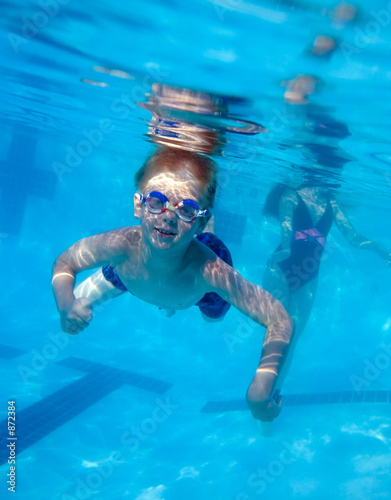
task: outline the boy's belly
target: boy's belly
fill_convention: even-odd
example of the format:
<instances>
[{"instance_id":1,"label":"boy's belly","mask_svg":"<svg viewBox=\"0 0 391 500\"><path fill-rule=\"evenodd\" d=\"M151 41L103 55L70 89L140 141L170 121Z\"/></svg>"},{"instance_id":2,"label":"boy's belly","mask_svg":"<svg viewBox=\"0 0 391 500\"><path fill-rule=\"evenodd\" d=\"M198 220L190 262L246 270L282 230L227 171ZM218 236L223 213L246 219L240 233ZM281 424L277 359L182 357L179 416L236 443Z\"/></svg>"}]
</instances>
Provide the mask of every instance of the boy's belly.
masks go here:
<instances>
[{"instance_id":1,"label":"boy's belly","mask_svg":"<svg viewBox=\"0 0 391 500\"><path fill-rule=\"evenodd\" d=\"M196 295L181 294L179 295L176 293L171 296L166 293L145 293L145 290L134 290L134 286L132 290L128 289L130 293L142 300L156 306L160 308L167 309L179 310L186 309L196 304L204 295L203 293L199 293Z\"/></svg>"},{"instance_id":2,"label":"boy's belly","mask_svg":"<svg viewBox=\"0 0 391 500\"><path fill-rule=\"evenodd\" d=\"M205 293L205 290L198 290L193 279L190 284L188 280L175 280L176 282L172 284L157 282L153 280L143 280L141 283L134 280L129 280L120 278L130 293L142 300L160 308L177 310L186 309L194 305L201 300Z\"/></svg>"}]
</instances>

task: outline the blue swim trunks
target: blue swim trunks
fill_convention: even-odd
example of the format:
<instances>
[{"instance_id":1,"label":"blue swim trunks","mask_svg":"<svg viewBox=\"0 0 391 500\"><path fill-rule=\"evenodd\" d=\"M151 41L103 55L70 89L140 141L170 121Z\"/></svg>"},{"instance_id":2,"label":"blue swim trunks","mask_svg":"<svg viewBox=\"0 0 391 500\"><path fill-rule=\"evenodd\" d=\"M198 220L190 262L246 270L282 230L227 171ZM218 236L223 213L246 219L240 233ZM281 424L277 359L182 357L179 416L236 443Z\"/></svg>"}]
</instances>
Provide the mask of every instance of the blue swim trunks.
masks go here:
<instances>
[{"instance_id":1,"label":"blue swim trunks","mask_svg":"<svg viewBox=\"0 0 391 500\"><path fill-rule=\"evenodd\" d=\"M211 292L204 295L202 299L196 304L204 315L215 320L221 318L226 314L231 305L214 292ZM209 247L213 252L225 262L232 267L233 264L230 252L223 242L212 233L205 232L197 235L197 239L202 243ZM111 282L115 287L123 291L127 291L125 286L112 266L107 265L102 268L103 274L107 281Z\"/></svg>"}]
</instances>

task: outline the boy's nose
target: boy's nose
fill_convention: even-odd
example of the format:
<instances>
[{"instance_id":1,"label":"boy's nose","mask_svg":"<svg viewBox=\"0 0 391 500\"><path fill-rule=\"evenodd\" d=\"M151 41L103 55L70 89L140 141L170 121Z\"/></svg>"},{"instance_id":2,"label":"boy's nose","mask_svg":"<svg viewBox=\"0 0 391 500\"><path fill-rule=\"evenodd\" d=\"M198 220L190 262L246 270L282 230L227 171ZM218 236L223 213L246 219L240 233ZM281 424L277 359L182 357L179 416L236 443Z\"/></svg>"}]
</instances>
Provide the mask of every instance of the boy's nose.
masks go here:
<instances>
[{"instance_id":1,"label":"boy's nose","mask_svg":"<svg viewBox=\"0 0 391 500\"><path fill-rule=\"evenodd\" d=\"M173 226L176 222L177 217L176 214L174 210L168 208L163 214L163 220L169 224Z\"/></svg>"}]
</instances>

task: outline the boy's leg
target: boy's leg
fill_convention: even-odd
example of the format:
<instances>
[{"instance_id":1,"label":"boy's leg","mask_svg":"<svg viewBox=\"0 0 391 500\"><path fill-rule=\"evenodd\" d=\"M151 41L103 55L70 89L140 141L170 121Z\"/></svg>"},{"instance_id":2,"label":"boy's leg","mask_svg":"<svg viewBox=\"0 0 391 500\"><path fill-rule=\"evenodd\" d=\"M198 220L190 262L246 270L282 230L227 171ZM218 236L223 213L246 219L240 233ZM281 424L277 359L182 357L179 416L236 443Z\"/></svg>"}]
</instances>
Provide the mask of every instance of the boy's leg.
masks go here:
<instances>
[{"instance_id":1,"label":"boy's leg","mask_svg":"<svg viewBox=\"0 0 391 500\"><path fill-rule=\"evenodd\" d=\"M116 288L111 282L107 280L103 274L102 269L99 269L92 275L77 286L74 290L74 294L76 298L86 297L93 308L100 304L125 293L125 291Z\"/></svg>"}]
</instances>

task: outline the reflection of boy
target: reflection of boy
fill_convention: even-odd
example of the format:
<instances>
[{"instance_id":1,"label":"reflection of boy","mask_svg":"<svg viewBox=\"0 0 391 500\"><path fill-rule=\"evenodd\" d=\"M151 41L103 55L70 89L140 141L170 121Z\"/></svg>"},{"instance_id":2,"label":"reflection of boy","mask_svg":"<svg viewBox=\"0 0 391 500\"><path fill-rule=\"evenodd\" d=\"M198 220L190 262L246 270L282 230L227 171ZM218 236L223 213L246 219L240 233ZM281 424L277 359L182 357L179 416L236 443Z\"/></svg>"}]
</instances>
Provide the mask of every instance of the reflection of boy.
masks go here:
<instances>
[{"instance_id":1,"label":"reflection of boy","mask_svg":"<svg viewBox=\"0 0 391 500\"><path fill-rule=\"evenodd\" d=\"M271 397L288 350L292 333L292 321L281 304L266 291L245 279L232 268L228 250L213 234L201 233L209 218L215 195L217 170L215 164L206 157L180 150L159 149L136 174L136 183L141 193L134 196L134 216L140 219L140 226L121 228L80 240L58 257L54 265L52 283L63 330L75 335L88 326L92 318L92 307L123 293L127 290L141 299L169 311L185 309L195 304L199 305L204 317L220 319L227 311L230 304L259 324L267 327L259 366L247 393L247 401L254 417L265 421L274 419L280 411L280 405ZM73 290L75 276L79 271L101 267L106 271L99 270Z\"/></svg>"}]
</instances>

